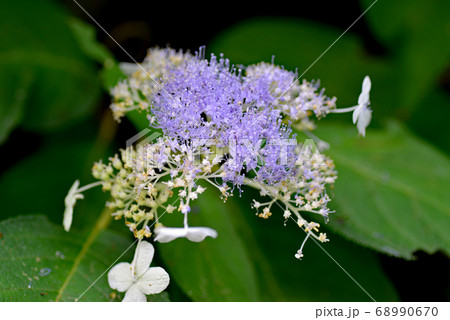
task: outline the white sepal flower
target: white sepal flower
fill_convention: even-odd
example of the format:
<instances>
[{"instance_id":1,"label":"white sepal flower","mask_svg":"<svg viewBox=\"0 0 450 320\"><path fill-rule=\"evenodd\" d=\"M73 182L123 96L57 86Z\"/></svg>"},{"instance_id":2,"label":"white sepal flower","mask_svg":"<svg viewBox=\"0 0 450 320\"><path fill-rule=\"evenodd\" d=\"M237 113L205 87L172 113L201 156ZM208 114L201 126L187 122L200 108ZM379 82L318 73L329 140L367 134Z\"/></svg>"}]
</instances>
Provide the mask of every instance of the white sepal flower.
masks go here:
<instances>
[{"instance_id":1,"label":"white sepal flower","mask_svg":"<svg viewBox=\"0 0 450 320\"><path fill-rule=\"evenodd\" d=\"M155 267L149 268L154 254L154 249L153 245L146 241L142 241L138 245L136 249L134 258L131 264L123 262L118 264L111 269L108 274L108 282L111 288L121 292L126 292L123 302L147 302L146 295L160 293L167 288L170 281L168 273L162 267Z\"/></svg>"},{"instance_id":2,"label":"white sepal flower","mask_svg":"<svg viewBox=\"0 0 450 320\"><path fill-rule=\"evenodd\" d=\"M371 88L371 82L369 76L366 76L363 81L362 87L362 91L358 99L358 104L355 109L353 113L353 123L357 123L357 128L359 133L364 137L365 135L365 131L371 120L372 110L368 107L370 104L369 96Z\"/></svg>"},{"instance_id":3,"label":"white sepal flower","mask_svg":"<svg viewBox=\"0 0 450 320\"><path fill-rule=\"evenodd\" d=\"M69 231L71 226L73 215L73 209L75 204L78 199L82 199L85 197L80 193L78 193L79 181L80 180L76 180L70 189L65 199L65 209L63 221L63 224L65 231Z\"/></svg>"},{"instance_id":4,"label":"white sepal flower","mask_svg":"<svg viewBox=\"0 0 450 320\"><path fill-rule=\"evenodd\" d=\"M214 238L218 237L217 231L211 228L205 227L188 227L180 228L162 227L158 227L154 230L156 235L155 240L161 243L166 243L171 241L177 238L184 237L191 241L196 242L200 242L204 240L208 236Z\"/></svg>"}]
</instances>

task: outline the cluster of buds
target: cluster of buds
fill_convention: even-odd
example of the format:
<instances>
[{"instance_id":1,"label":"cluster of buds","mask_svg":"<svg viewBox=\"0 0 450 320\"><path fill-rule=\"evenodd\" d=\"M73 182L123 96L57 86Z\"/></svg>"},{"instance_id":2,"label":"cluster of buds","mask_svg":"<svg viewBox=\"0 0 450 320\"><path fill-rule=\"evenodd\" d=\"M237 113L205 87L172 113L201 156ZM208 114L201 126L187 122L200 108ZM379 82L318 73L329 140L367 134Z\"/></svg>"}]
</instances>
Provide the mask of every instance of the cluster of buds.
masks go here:
<instances>
[{"instance_id":1,"label":"cluster of buds","mask_svg":"<svg viewBox=\"0 0 450 320\"><path fill-rule=\"evenodd\" d=\"M246 68L246 77L256 79L270 84L270 94L273 99L272 104L284 114L287 120L291 121L297 130L312 130L316 128L310 117L314 114L319 120L336 108L336 97L330 98L324 94L325 89L320 89L320 81L314 81L309 82L303 78L301 84L298 79L298 74L286 70L282 67L276 65L263 62L250 66Z\"/></svg>"},{"instance_id":2,"label":"cluster of buds","mask_svg":"<svg viewBox=\"0 0 450 320\"><path fill-rule=\"evenodd\" d=\"M302 212L311 213L322 217L325 223L329 221L329 213L331 213L327 206L330 199L326 192L326 186L333 185L337 177L337 173L334 168L334 164L331 159L319 153L317 149L313 152L304 145L296 147L297 158L293 170L294 174L289 176L287 179L276 185L265 184L255 179L246 178L244 183L259 190L262 198L270 198L265 202L260 202L256 199L253 200L252 207L256 209L256 215L267 220L271 216L272 207L276 205L282 210L285 223L290 219L293 221L309 235L322 242L328 241L325 233L319 233L319 223L312 221L308 222L302 215Z\"/></svg>"},{"instance_id":3,"label":"cluster of buds","mask_svg":"<svg viewBox=\"0 0 450 320\"><path fill-rule=\"evenodd\" d=\"M218 189L225 201L231 194L229 185L225 183L217 183L218 179L224 179L226 175L225 164L229 161L222 155L215 154L207 145L198 143L182 144L167 138L159 138L156 142L140 146L136 149L130 147L111 158L107 164L101 162L95 163L92 170L93 176L101 181L104 191L109 191L113 200L106 205L113 210L112 215L117 219L124 218L126 224L138 239L151 236L149 222L159 220L159 216L166 212L170 214L176 212L183 213L188 228L187 217L191 209L191 202L197 199L206 189L201 183L202 181ZM313 221L307 222L302 215L302 211L320 215L327 223L330 210L326 207L330 199L326 192L326 186L334 183L337 176L332 160L317 152L313 152L303 144L294 148L297 155L294 168L286 179L274 185L268 184L262 179L245 177L242 184L259 189L262 198L269 197L269 201L261 203L254 199L253 205L259 217L267 219L272 215L272 207L275 203L283 209L285 220L291 219L306 232L322 242L327 241L325 233L318 233L319 224ZM162 231L163 225L159 222L155 233Z\"/></svg>"},{"instance_id":4,"label":"cluster of buds","mask_svg":"<svg viewBox=\"0 0 450 320\"><path fill-rule=\"evenodd\" d=\"M120 81L116 86L111 89L111 95L113 99L111 106L114 118L120 122L121 118L125 116L127 112L135 110L144 111L148 111L151 101L151 97L155 94L160 91L162 87L160 83L167 70L178 65L184 60L185 56L190 56L190 54L170 49L150 49L143 63L139 65L123 63L122 68L125 73L129 75L129 78Z\"/></svg>"},{"instance_id":5,"label":"cluster of buds","mask_svg":"<svg viewBox=\"0 0 450 320\"><path fill-rule=\"evenodd\" d=\"M160 232L163 226L158 217L166 212L170 214L177 211L185 215L186 219L191 209L191 202L198 198L206 189L198 181L204 181L218 188L226 199L229 195L229 187L225 184L217 185L216 179L223 177L223 171L218 165L221 161L221 155L212 156L210 152L205 152L205 146L180 144L176 141L165 138L159 138L156 142L136 147L128 147L109 159L109 163L105 164L101 162L95 163L92 170L93 176L101 181L104 190L110 193L112 200L107 202L106 206L112 209L115 219L125 218L125 223L138 239L152 236L149 225L151 221L158 221L157 228Z\"/></svg>"}]
</instances>

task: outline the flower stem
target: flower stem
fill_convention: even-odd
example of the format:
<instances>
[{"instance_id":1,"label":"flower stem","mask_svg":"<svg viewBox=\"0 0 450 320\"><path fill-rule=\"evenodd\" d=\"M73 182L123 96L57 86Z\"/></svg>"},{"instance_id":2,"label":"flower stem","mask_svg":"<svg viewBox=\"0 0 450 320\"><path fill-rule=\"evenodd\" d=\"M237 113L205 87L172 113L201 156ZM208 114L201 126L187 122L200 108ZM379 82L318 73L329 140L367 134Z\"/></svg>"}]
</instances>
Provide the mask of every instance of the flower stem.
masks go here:
<instances>
[{"instance_id":1,"label":"flower stem","mask_svg":"<svg viewBox=\"0 0 450 320\"><path fill-rule=\"evenodd\" d=\"M354 107L343 108L333 109L329 111L332 113L344 113L353 111L359 106L352 106Z\"/></svg>"},{"instance_id":2,"label":"flower stem","mask_svg":"<svg viewBox=\"0 0 450 320\"><path fill-rule=\"evenodd\" d=\"M75 259L73 264L64 282L58 292L58 294L55 300L56 302L60 301L65 290L72 279L78 268L85 257L87 253L101 232L106 229L110 222L112 217L111 215L111 211L109 208L105 208L102 212L99 218L86 239L86 241Z\"/></svg>"},{"instance_id":3,"label":"flower stem","mask_svg":"<svg viewBox=\"0 0 450 320\"><path fill-rule=\"evenodd\" d=\"M77 193L81 193L89 189L103 184L104 181L96 181L98 182L94 182L90 184L83 186L83 187L78 189L77 192Z\"/></svg>"}]
</instances>

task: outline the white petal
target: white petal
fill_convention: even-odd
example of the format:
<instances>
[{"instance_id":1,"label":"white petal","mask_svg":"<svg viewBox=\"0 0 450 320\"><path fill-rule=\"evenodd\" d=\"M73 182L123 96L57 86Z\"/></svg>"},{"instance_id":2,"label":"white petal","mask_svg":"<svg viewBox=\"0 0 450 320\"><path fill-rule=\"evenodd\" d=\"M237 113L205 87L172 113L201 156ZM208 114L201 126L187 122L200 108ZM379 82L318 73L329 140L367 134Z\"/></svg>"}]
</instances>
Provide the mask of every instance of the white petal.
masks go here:
<instances>
[{"instance_id":1,"label":"white petal","mask_svg":"<svg viewBox=\"0 0 450 320\"><path fill-rule=\"evenodd\" d=\"M163 268L159 267L153 267L148 269L141 278L139 278L136 284L140 291L146 294L156 294L160 293L166 289L169 284L170 280L169 275Z\"/></svg>"},{"instance_id":2,"label":"white petal","mask_svg":"<svg viewBox=\"0 0 450 320\"><path fill-rule=\"evenodd\" d=\"M171 241L177 238L186 236L187 232L186 228L175 228L163 227L159 227L155 229L155 231L156 235L155 240L161 243L166 243Z\"/></svg>"},{"instance_id":3,"label":"white petal","mask_svg":"<svg viewBox=\"0 0 450 320\"><path fill-rule=\"evenodd\" d=\"M146 241L141 241L138 245L136 249L135 255L132 263L134 275L136 279L143 275L148 269L150 265L153 258L154 253L154 249L153 245Z\"/></svg>"},{"instance_id":4,"label":"white petal","mask_svg":"<svg viewBox=\"0 0 450 320\"><path fill-rule=\"evenodd\" d=\"M73 217L73 208L75 204L77 199L82 199L85 197L81 194L76 193L78 189L79 185L79 180L76 180L69 190L68 194L65 198L65 209L63 221L63 226L65 230L65 231L69 231L70 229Z\"/></svg>"},{"instance_id":5,"label":"white petal","mask_svg":"<svg viewBox=\"0 0 450 320\"><path fill-rule=\"evenodd\" d=\"M365 93L369 93L371 89L371 81L369 77L370 76L365 76L364 81L363 79L362 92Z\"/></svg>"},{"instance_id":6,"label":"white petal","mask_svg":"<svg viewBox=\"0 0 450 320\"><path fill-rule=\"evenodd\" d=\"M63 224L65 231L69 231L70 229L73 217L73 206L66 206L64 213Z\"/></svg>"},{"instance_id":7,"label":"white petal","mask_svg":"<svg viewBox=\"0 0 450 320\"><path fill-rule=\"evenodd\" d=\"M218 237L217 236L217 231L211 228L205 227L191 227L193 228L188 228L188 231L186 237L191 241L196 242L200 242L204 240L207 236L214 238Z\"/></svg>"},{"instance_id":8,"label":"white petal","mask_svg":"<svg viewBox=\"0 0 450 320\"><path fill-rule=\"evenodd\" d=\"M146 295L142 292L139 289L136 284L133 284L127 291L123 300L121 301L124 302L147 302Z\"/></svg>"},{"instance_id":9,"label":"white petal","mask_svg":"<svg viewBox=\"0 0 450 320\"><path fill-rule=\"evenodd\" d=\"M369 104L370 93L371 87L371 82L369 77L367 76L363 79L362 91L358 99L358 103L360 106Z\"/></svg>"},{"instance_id":10,"label":"white petal","mask_svg":"<svg viewBox=\"0 0 450 320\"><path fill-rule=\"evenodd\" d=\"M130 288L133 283L134 279L132 275L131 264L123 262L116 265L109 271L108 276L108 282L110 287L120 292L123 292Z\"/></svg>"},{"instance_id":11,"label":"white petal","mask_svg":"<svg viewBox=\"0 0 450 320\"><path fill-rule=\"evenodd\" d=\"M357 121L360 113L362 109L362 106L358 105L356 109L354 111L352 116L353 120L354 125Z\"/></svg>"},{"instance_id":12,"label":"white petal","mask_svg":"<svg viewBox=\"0 0 450 320\"><path fill-rule=\"evenodd\" d=\"M204 240L208 236L215 238L217 237L217 232L213 229L205 227L199 227L177 228L160 227L155 230L156 235L155 240L161 243L166 243L171 241L177 238L184 237L191 241L195 242L199 242Z\"/></svg>"},{"instance_id":13,"label":"white petal","mask_svg":"<svg viewBox=\"0 0 450 320\"><path fill-rule=\"evenodd\" d=\"M361 93L359 96L358 101L358 105L360 106L364 106L368 104L369 102L369 93Z\"/></svg>"},{"instance_id":14,"label":"white petal","mask_svg":"<svg viewBox=\"0 0 450 320\"><path fill-rule=\"evenodd\" d=\"M373 111L368 108L365 108L361 113L361 114L358 120L357 127L358 130L360 134L364 137L365 137L365 130L369 124L371 120L372 112Z\"/></svg>"},{"instance_id":15,"label":"white petal","mask_svg":"<svg viewBox=\"0 0 450 320\"><path fill-rule=\"evenodd\" d=\"M69 190L65 200L67 203L67 199L68 199L72 198L77 191L80 183L79 180L76 180L73 184Z\"/></svg>"}]
</instances>

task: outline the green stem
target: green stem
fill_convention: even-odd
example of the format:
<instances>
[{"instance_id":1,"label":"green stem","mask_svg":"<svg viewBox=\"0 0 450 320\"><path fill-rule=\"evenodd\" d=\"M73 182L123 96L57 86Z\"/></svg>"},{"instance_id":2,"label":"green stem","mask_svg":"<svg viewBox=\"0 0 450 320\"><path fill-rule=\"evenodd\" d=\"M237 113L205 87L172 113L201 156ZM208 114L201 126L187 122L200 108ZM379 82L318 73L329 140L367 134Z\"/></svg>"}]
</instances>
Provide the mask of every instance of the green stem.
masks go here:
<instances>
[{"instance_id":1,"label":"green stem","mask_svg":"<svg viewBox=\"0 0 450 320\"><path fill-rule=\"evenodd\" d=\"M92 148L90 152L86 158L86 162L82 171L86 173L82 178L82 180L92 178L91 171L92 166L93 162L104 156L106 153L117 132L118 127L117 123L113 118L109 109L103 113L100 121L99 128L96 139Z\"/></svg>"},{"instance_id":2,"label":"green stem","mask_svg":"<svg viewBox=\"0 0 450 320\"><path fill-rule=\"evenodd\" d=\"M107 228L111 220L111 209L105 208L102 212L99 218L94 226L90 232L82 248L77 256L74 261L74 263L66 279L61 287L58 292L58 294L55 300L57 303L61 298L64 292L78 268L80 264L95 241L100 233Z\"/></svg>"},{"instance_id":3,"label":"green stem","mask_svg":"<svg viewBox=\"0 0 450 320\"><path fill-rule=\"evenodd\" d=\"M72 267L69 272L67 277L59 290L55 301L60 301L66 289L84 258L91 247L101 232L107 228L112 218L110 208L105 208L102 212L93 228L91 230L86 239L86 241L75 259ZM117 131L117 124L112 117L111 112L108 110L103 113L100 124L99 129L94 146L90 154L87 158L90 167L93 159L104 155L109 145L114 138ZM80 189L81 190L87 189L94 186L99 185L103 182L99 181L91 184ZM85 170L85 172L89 172L91 170Z\"/></svg>"}]
</instances>

